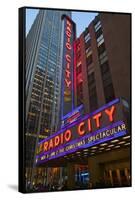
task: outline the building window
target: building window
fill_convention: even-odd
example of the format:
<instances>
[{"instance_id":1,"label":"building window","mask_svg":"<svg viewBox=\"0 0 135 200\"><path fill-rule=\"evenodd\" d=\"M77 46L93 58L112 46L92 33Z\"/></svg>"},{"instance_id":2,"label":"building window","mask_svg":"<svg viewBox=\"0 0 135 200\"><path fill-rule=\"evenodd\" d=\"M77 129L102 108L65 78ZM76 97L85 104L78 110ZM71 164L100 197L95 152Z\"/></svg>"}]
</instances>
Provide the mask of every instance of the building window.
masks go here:
<instances>
[{"instance_id":1,"label":"building window","mask_svg":"<svg viewBox=\"0 0 135 200\"><path fill-rule=\"evenodd\" d=\"M88 40L87 44L86 42L85 45L85 49L88 49L91 45L91 40Z\"/></svg>"},{"instance_id":2,"label":"building window","mask_svg":"<svg viewBox=\"0 0 135 200\"><path fill-rule=\"evenodd\" d=\"M95 32L97 32L101 27L101 22L99 21L95 24L94 29L95 27Z\"/></svg>"},{"instance_id":3,"label":"building window","mask_svg":"<svg viewBox=\"0 0 135 200\"><path fill-rule=\"evenodd\" d=\"M98 52L100 56L105 50L105 43L102 43L98 48Z\"/></svg>"},{"instance_id":4,"label":"building window","mask_svg":"<svg viewBox=\"0 0 135 200\"><path fill-rule=\"evenodd\" d=\"M91 50L87 52L86 55L87 58L92 55L92 50Z\"/></svg>"},{"instance_id":5,"label":"building window","mask_svg":"<svg viewBox=\"0 0 135 200\"><path fill-rule=\"evenodd\" d=\"M91 64L92 64L93 61L92 54L90 54L89 57L86 58L86 60L87 66Z\"/></svg>"},{"instance_id":6,"label":"building window","mask_svg":"<svg viewBox=\"0 0 135 200\"><path fill-rule=\"evenodd\" d=\"M104 86L104 90L106 102L107 103L111 101L115 98L114 91L112 83L111 83L105 87Z\"/></svg>"},{"instance_id":7,"label":"building window","mask_svg":"<svg viewBox=\"0 0 135 200\"><path fill-rule=\"evenodd\" d=\"M88 34L83 38L85 39L85 43L87 43L90 39L90 33L86 33Z\"/></svg>"},{"instance_id":8,"label":"building window","mask_svg":"<svg viewBox=\"0 0 135 200\"><path fill-rule=\"evenodd\" d=\"M100 63L101 65L107 61L108 60L107 53L105 50L99 57L100 61Z\"/></svg>"},{"instance_id":9,"label":"building window","mask_svg":"<svg viewBox=\"0 0 135 200\"><path fill-rule=\"evenodd\" d=\"M77 86L77 105L80 106L78 105L82 104L83 100L83 84L81 81Z\"/></svg>"},{"instance_id":10,"label":"building window","mask_svg":"<svg viewBox=\"0 0 135 200\"><path fill-rule=\"evenodd\" d=\"M90 110L91 112L97 109L97 97L96 90L95 88L93 93L89 95L90 103Z\"/></svg>"},{"instance_id":11,"label":"building window","mask_svg":"<svg viewBox=\"0 0 135 200\"><path fill-rule=\"evenodd\" d=\"M104 41L103 34L101 34L97 39L97 43L98 47L103 43L104 43Z\"/></svg>"},{"instance_id":12,"label":"building window","mask_svg":"<svg viewBox=\"0 0 135 200\"><path fill-rule=\"evenodd\" d=\"M95 31L96 37L97 38L98 38L102 35L103 31L102 33L102 28L100 26L100 28L96 33Z\"/></svg>"},{"instance_id":13,"label":"building window","mask_svg":"<svg viewBox=\"0 0 135 200\"><path fill-rule=\"evenodd\" d=\"M95 79L94 72L92 72L88 77L88 83L89 85L95 83Z\"/></svg>"},{"instance_id":14,"label":"building window","mask_svg":"<svg viewBox=\"0 0 135 200\"><path fill-rule=\"evenodd\" d=\"M106 62L102 65L100 67L101 69L101 73L103 77L106 73L110 72L109 71L109 66L108 61Z\"/></svg>"},{"instance_id":15,"label":"building window","mask_svg":"<svg viewBox=\"0 0 135 200\"><path fill-rule=\"evenodd\" d=\"M109 67L108 61L105 62L105 63L100 66L101 70L102 79L103 83L104 92L106 103L107 103L115 98L115 96L113 86L111 75L111 73Z\"/></svg>"},{"instance_id":16,"label":"building window","mask_svg":"<svg viewBox=\"0 0 135 200\"><path fill-rule=\"evenodd\" d=\"M90 45L91 47L91 39L90 35L89 30L87 27L86 30L84 32L84 38L85 46L86 50Z\"/></svg>"},{"instance_id":17,"label":"building window","mask_svg":"<svg viewBox=\"0 0 135 200\"><path fill-rule=\"evenodd\" d=\"M86 50L86 54L90 52L91 51L91 47L88 47Z\"/></svg>"},{"instance_id":18,"label":"building window","mask_svg":"<svg viewBox=\"0 0 135 200\"><path fill-rule=\"evenodd\" d=\"M89 76L88 74L88 83L89 93L89 97L90 111L95 111L93 110L97 109L98 105L97 98L97 93L96 88L95 75L93 71Z\"/></svg>"}]
</instances>

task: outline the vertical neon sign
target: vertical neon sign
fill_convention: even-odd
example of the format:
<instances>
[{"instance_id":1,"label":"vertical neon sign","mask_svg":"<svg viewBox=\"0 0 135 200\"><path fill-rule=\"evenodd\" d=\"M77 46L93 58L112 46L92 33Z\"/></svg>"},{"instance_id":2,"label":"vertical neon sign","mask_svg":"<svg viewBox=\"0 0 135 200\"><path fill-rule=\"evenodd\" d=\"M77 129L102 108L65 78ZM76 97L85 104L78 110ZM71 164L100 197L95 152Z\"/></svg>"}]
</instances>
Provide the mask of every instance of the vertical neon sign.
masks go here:
<instances>
[{"instance_id":1,"label":"vertical neon sign","mask_svg":"<svg viewBox=\"0 0 135 200\"><path fill-rule=\"evenodd\" d=\"M68 16L64 15L63 14L62 18L64 25L64 30L63 35L64 33L63 48L63 60L62 67L63 71L62 82L62 93L61 97L62 105L61 112L62 110L62 118L68 113L72 111L74 108L74 88L74 79L73 81L74 73L74 59L73 61L74 53L73 45L75 38L75 25L74 23Z\"/></svg>"}]
</instances>

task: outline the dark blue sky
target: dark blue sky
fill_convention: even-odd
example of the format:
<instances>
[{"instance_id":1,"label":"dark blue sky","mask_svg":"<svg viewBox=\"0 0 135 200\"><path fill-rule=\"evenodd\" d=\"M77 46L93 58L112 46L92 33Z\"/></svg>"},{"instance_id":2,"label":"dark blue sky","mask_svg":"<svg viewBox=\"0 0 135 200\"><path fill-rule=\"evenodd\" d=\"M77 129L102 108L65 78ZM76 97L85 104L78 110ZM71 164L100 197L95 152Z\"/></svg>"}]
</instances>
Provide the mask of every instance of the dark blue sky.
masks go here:
<instances>
[{"instance_id":1,"label":"dark blue sky","mask_svg":"<svg viewBox=\"0 0 135 200\"><path fill-rule=\"evenodd\" d=\"M77 38L85 29L98 13L92 12L72 12L72 18L75 23L76 23L77 31ZM27 34L38 12L38 9L27 9L26 12L26 34Z\"/></svg>"}]
</instances>

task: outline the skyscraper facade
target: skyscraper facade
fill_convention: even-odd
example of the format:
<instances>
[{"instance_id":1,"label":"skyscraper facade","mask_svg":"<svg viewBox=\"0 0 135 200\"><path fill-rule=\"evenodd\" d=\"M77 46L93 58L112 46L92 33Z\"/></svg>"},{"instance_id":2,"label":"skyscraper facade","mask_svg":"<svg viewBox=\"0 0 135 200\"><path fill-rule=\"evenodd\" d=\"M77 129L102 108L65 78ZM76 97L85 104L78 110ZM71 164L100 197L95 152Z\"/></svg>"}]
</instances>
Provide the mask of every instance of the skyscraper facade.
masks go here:
<instances>
[{"instance_id":1,"label":"skyscraper facade","mask_svg":"<svg viewBox=\"0 0 135 200\"><path fill-rule=\"evenodd\" d=\"M62 46L63 48L62 39L62 23L61 16L64 14L71 16L71 12L66 11L48 10L44 10L40 9L34 22L26 38L26 150L26 167L27 165L26 176L29 183L31 180L32 173L32 168L35 161L34 159L36 148L36 143L42 139L48 136L57 130L60 125L60 104L61 88L62 58ZM42 173L40 169L39 175Z\"/></svg>"}]
</instances>

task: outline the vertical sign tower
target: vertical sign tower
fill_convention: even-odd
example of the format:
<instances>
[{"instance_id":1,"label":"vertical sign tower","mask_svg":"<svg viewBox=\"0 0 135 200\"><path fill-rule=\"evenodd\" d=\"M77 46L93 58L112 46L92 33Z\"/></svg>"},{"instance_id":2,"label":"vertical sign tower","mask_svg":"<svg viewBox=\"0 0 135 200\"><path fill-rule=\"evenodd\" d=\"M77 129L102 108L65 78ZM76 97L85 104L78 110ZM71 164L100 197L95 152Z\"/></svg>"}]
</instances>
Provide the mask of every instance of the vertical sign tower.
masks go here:
<instances>
[{"instance_id":1,"label":"vertical sign tower","mask_svg":"<svg viewBox=\"0 0 135 200\"><path fill-rule=\"evenodd\" d=\"M61 102L61 118L63 119L64 116L70 112L72 112L74 108L74 90L73 92L74 84L74 79L73 81L74 75L74 42L76 38L76 29L75 24L68 16L64 15L62 16L63 26L63 51L62 70L62 83Z\"/></svg>"}]
</instances>

